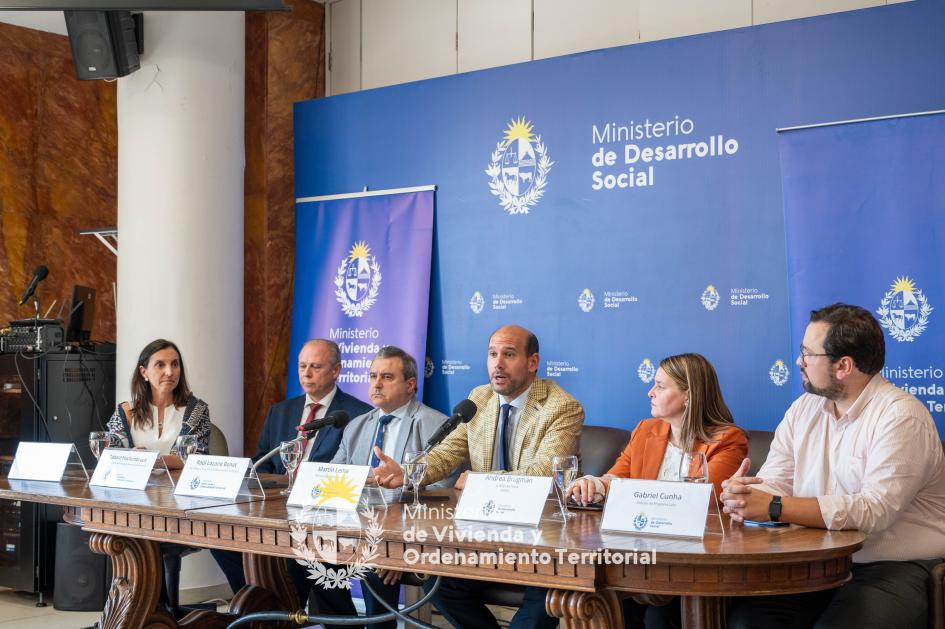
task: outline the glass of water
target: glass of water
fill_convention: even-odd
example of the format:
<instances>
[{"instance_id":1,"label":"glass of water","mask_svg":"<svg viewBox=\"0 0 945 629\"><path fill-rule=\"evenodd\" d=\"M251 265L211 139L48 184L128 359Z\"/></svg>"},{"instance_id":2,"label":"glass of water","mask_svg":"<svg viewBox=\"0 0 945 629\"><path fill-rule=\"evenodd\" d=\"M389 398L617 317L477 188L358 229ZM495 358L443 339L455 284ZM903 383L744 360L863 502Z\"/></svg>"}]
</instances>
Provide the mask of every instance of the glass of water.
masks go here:
<instances>
[{"instance_id":1,"label":"glass of water","mask_svg":"<svg viewBox=\"0 0 945 629\"><path fill-rule=\"evenodd\" d=\"M293 488L295 472L301 461L304 451L304 446L302 441L296 439L294 440L281 442L279 452L281 461L286 469L289 481L288 487L280 492L281 495L290 495Z\"/></svg>"},{"instance_id":2,"label":"glass of water","mask_svg":"<svg viewBox=\"0 0 945 629\"><path fill-rule=\"evenodd\" d=\"M685 453L681 456L678 479L683 482L708 483L709 478L707 461L705 453L701 452L693 452L689 453Z\"/></svg>"},{"instance_id":3,"label":"glass of water","mask_svg":"<svg viewBox=\"0 0 945 629\"><path fill-rule=\"evenodd\" d=\"M115 446L118 442L117 436L113 433L106 431L94 431L89 433L89 444L91 451L98 461L103 450L108 447Z\"/></svg>"},{"instance_id":4,"label":"glass of water","mask_svg":"<svg viewBox=\"0 0 945 629\"><path fill-rule=\"evenodd\" d=\"M190 454L198 453L198 443L195 435L181 435L177 437L174 445L173 452L175 454L180 458L183 463L186 463L187 459Z\"/></svg>"},{"instance_id":5,"label":"glass of water","mask_svg":"<svg viewBox=\"0 0 945 629\"><path fill-rule=\"evenodd\" d=\"M424 476L427 465L425 453L421 451L405 452L402 466L404 471L405 481L409 483L413 488L413 501L412 506L420 506L420 501L419 497L420 485Z\"/></svg>"},{"instance_id":6,"label":"glass of water","mask_svg":"<svg viewBox=\"0 0 945 629\"><path fill-rule=\"evenodd\" d=\"M561 519L565 520L570 517L574 517L575 514L568 511L565 504L564 495L569 485L573 482L577 475L578 471L578 460L576 456L554 456L552 462L552 475L554 482L556 494L560 510L560 516L556 514L551 516L554 519Z\"/></svg>"}]
</instances>

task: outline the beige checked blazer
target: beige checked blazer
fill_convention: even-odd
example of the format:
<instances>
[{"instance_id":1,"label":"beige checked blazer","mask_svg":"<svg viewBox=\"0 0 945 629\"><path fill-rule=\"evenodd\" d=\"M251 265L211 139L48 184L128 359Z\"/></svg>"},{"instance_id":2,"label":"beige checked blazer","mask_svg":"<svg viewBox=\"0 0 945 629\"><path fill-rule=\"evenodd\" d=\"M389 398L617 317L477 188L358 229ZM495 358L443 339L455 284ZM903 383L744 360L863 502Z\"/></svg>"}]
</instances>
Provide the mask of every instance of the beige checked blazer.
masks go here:
<instances>
[{"instance_id":1,"label":"beige checked blazer","mask_svg":"<svg viewBox=\"0 0 945 629\"><path fill-rule=\"evenodd\" d=\"M536 378L514 432L510 454L513 458L512 474L547 476L551 474L552 456L577 453L584 414L581 404L556 383L550 380ZM478 412L469 423L462 424L428 454L428 463L424 483L434 483L445 477L468 457L473 472L491 471L494 441L499 417L499 397L488 384L474 388L468 397L478 407Z\"/></svg>"}]
</instances>

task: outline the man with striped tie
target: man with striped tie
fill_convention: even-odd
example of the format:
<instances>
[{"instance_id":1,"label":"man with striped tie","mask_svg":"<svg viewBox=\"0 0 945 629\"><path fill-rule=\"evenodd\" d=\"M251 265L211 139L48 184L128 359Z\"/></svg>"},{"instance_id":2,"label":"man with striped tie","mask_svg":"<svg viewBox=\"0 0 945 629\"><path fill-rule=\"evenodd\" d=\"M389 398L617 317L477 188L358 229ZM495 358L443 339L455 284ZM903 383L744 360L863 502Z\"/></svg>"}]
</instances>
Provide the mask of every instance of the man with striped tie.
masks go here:
<instances>
[{"instance_id":1,"label":"man with striped tie","mask_svg":"<svg viewBox=\"0 0 945 629\"><path fill-rule=\"evenodd\" d=\"M416 399L418 373L416 360L401 348L388 346L381 349L372 360L369 375L369 397L376 408L352 420L345 429L338 449L331 462L337 464L368 465L378 467L379 461L375 448L394 461L401 462L405 452L420 451L446 418L443 414L425 405ZM398 604L401 573L394 571L380 571L368 574L367 581L392 607ZM386 609L363 587L366 614L371 615L385 613ZM372 629L396 629L396 620L368 626ZM322 594L315 589L316 600Z\"/></svg>"}]
</instances>

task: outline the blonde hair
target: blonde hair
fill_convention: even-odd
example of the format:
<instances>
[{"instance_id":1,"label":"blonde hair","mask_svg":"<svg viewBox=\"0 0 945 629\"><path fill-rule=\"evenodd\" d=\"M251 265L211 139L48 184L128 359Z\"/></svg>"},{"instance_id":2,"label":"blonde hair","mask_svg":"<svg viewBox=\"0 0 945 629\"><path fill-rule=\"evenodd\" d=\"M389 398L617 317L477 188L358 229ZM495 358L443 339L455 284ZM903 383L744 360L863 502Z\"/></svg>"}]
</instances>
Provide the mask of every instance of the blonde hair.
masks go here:
<instances>
[{"instance_id":1,"label":"blonde hair","mask_svg":"<svg viewBox=\"0 0 945 629\"><path fill-rule=\"evenodd\" d=\"M688 392L688 402L684 412L680 438L684 451L691 451L696 440L708 443L717 441L714 436L726 428L735 425L733 417L723 398L716 373L710 362L702 355L694 352L666 357L660 363L660 367L676 384L680 390Z\"/></svg>"}]
</instances>

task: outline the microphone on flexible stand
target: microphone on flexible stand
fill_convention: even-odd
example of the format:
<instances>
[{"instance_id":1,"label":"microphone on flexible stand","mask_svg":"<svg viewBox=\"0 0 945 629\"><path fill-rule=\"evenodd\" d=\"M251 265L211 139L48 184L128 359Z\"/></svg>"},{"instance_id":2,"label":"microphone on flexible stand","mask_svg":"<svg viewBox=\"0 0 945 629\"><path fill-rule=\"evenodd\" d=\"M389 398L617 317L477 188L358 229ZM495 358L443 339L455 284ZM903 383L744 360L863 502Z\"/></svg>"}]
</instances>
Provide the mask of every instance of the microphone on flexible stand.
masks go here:
<instances>
[{"instance_id":1,"label":"microphone on flexible stand","mask_svg":"<svg viewBox=\"0 0 945 629\"><path fill-rule=\"evenodd\" d=\"M452 416L443 422L434 434L430 437L422 451L424 456L441 442L462 423L468 423L476 414L478 409L475 403L468 399L464 399L454 407ZM405 486L401 494L400 503L413 503L413 489ZM427 500L447 500L448 496L427 496Z\"/></svg>"},{"instance_id":2,"label":"microphone on flexible stand","mask_svg":"<svg viewBox=\"0 0 945 629\"><path fill-rule=\"evenodd\" d=\"M38 265L35 269L32 277L22 297L17 304L21 306L25 304L29 297L33 295L38 284L48 276L48 268L44 265ZM37 303L37 312L36 317L39 318L38 307L38 301Z\"/></svg>"},{"instance_id":3,"label":"microphone on flexible stand","mask_svg":"<svg viewBox=\"0 0 945 629\"><path fill-rule=\"evenodd\" d=\"M339 428L344 428L350 420L348 413L343 410L337 410L329 413L323 418L314 420L305 424L298 426L297 429L300 433L294 440L312 439L322 427L331 426ZM273 449L254 463L253 468L255 470L262 464L272 458L280 452L281 444Z\"/></svg>"},{"instance_id":4,"label":"microphone on flexible stand","mask_svg":"<svg viewBox=\"0 0 945 629\"><path fill-rule=\"evenodd\" d=\"M424 455L429 453L431 449L440 443L454 430L462 423L467 423L474 417L478 410L477 405L468 399L464 399L454 407L452 416L445 420L433 435L431 436L423 450Z\"/></svg>"}]
</instances>

